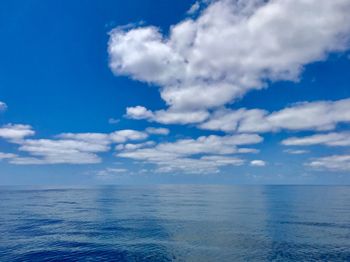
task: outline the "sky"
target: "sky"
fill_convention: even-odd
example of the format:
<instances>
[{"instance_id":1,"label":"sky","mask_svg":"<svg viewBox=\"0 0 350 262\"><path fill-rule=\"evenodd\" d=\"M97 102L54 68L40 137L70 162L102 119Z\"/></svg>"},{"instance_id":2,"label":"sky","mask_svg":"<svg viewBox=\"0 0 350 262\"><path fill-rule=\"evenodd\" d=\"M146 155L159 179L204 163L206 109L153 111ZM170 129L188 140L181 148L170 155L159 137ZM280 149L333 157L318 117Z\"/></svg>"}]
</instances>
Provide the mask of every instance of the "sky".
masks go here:
<instances>
[{"instance_id":1,"label":"sky","mask_svg":"<svg viewBox=\"0 0 350 262\"><path fill-rule=\"evenodd\" d=\"M159 0L43 1L3 0L0 5L0 185L85 185L110 184L350 184L350 15L350 0L244 0Z\"/></svg>"}]
</instances>

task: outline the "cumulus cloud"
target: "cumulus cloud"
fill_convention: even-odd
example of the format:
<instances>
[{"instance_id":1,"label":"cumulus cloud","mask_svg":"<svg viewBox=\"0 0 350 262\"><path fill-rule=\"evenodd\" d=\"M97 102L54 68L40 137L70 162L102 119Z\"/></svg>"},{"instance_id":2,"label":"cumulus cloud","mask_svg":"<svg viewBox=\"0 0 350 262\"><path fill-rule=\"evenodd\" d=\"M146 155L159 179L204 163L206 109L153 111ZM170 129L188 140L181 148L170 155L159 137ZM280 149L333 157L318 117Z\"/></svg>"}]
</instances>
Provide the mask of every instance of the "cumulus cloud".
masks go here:
<instances>
[{"instance_id":1,"label":"cumulus cloud","mask_svg":"<svg viewBox=\"0 0 350 262\"><path fill-rule=\"evenodd\" d=\"M157 144L153 147L129 149L119 147L120 152L117 152L116 156L126 158L142 161L147 163L156 164L159 172L173 172L177 171L191 173L208 173L217 172L219 167L230 165L241 165L244 161L239 158L232 156L232 154L239 153L251 153L255 150L247 148L245 150L241 150L236 146L255 144L262 142L263 138L254 134L239 134L241 135L223 136L217 136L213 135L209 136L202 136L196 139L181 139L174 142L169 142Z\"/></svg>"},{"instance_id":2,"label":"cumulus cloud","mask_svg":"<svg viewBox=\"0 0 350 262\"><path fill-rule=\"evenodd\" d=\"M132 119L140 120L141 119L145 119L152 122L156 122L164 124L181 124L198 123L202 122L208 118L209 114L206 110L195 110L191 111L187 110L185 111L171 110L173 109L167 110L159 110L155 112L151 112L151 111L142 106L138 106L134 107L127 107L126 117Z\"/></svg>"},{"instance_id":3,"label":"cumulus cloud","mask_svg":"<svg viewBox=\"0 0 350 262\"><path fill-rule=\"evenodd\" d=\"M262 160L252 160L250 163L251 166L261 167L266 166L266 162Z\"/></svg>"},{"instance_id":4,"label":"cumulus cloud","mask_svg":"<svg viewBox=\"0 0 350 262\"><path fill-rule=\"evenodd\" d=\"M116 131L114 132L109 135L111 140L116 143L125 143L126 141L135 140L142 140L147 138L148 136L148 134L144 132L134 130L130 130L126 129L128 130L124 130Z\"/></svg>"},{"instance_id":5,"label":"cumulus cloud","mask_svg":"<svg viewBox=\"0 0 350 262\"><path fill-rule=\"evenodd\" d=\"M49 139L27 139L20 142L19 150L30 154L30 157L20 157L12 159L10 162L14 164L64 164L62 163L71 164L91 164L100 163L101 159L95 154L101 152L105 152L109 150L108 144L86 140L61 139L57 140Z\"/></svg>"},{"instance_id":6,"label":"cumulus cloud","mask_svg":"<svg viewBox=\"0 0 350 262\"><path fill-rule=\"evenodd\" d=\"M342 99L344 100L332 101L300 102L282 110L270 113L265 110L257 109L240 109L236 110L224 109L218 110L212 114L209 120L199 125L199 128L211 130L219 130L227 132L232 132L236 131L241 132L266 132L284 130L316 130L320 131L325 130L331 130L335 128L338 123L350 123L350 99Z\"/></svg>"},{"instance_id":7,"label":"cumulus cloud","mask_svg":"<svg viewBox=\"0 0 350 262\"><path fill-rule=\"evenodd\" d=\"M57 136L56 139L27 139L20 142L19 150L30 154L30 157L20 157L12 159L10 162L14 164L76 164L94 164L99 163L103 160L96 154L109 151L111 143L124 143L128 141L145 139L148 135L144 132L133 130L120 130L109 134L97 133L64 133Z\"/></svg>"},{"instance_id":8,"label":"cumulus cloud","mask_svg":"<svg viewBox=\"0 0 350 262\"><path fill-rule=\"evenodd\" d=\"M1 101L0 102L0 112L8 110L7 109L7 104Z\"/></svg>"},{"instance_id":9,"label":"cumulus cloud","mask_svg":"<svg viewBox=\"0 0 350 262\"><path fill-rule=\"evenodd\" d=\"M169 131L167 129L157 128L146 129L146 131L140 131L128 129L124 130L120 130L110 133L63 133L58 135L51 139L28 139L27 136L34 135L35 133L30 126L22 125L6 125L0 129L0 137L4 138L10 142L18 145L18 150L27 155L25 156L0 154L0 158L4 159L8 159L10 163L19 165L62 164L93 164L100 163L102 160L98 153L109 152L112 144L119 144L117 148L125 150L133 150L154 145L154 141L149 141L137 144L126 143L132 141L140 141L149 137L148 132L157 135L163 135Z\"/></svg>"},{"instance_id":10,"label":"cumulus cloud","mask_svg":"<svg viewBox=\"0 0 350 262\"><path fill-rule=\"evenodd\" d=\"M8 124L1 127L0 128L0 138L2 138L8 140L20 140L24 138L29 136L33 136L35 133L31 126L27 125L17 124Z\"/></svg>"},{"instance_id":11,"label":"cumulus cloud","mask_svg":"<svg viewBox=\"0 0 350 262\"><path fill-rule=\"evenodd\" d=\"M152 119L153 117L153 113L149 110L142 106L137 106L133 107L127 107L126 112L126 117L133 119Z\"/></svg>"},{"instance_id":12,"label":"cumulus cloud","mask_svg":"<svg viewBox=\"0 0 350 262\"><path fill-rule=\"evenodd\" d=\"M348 132L338 132L340 133L333 132L335 133L322 134L318 134L310 136L302 137L293 137L283 140L282 143L283 145L292 146L302 146L317 145L338 146L349 146L350 144L350 133Z\"/></svg>"},{"instance_id":13,"label":"cumulus cloud","mask_svg":"<svg viewBox=\"0 0 350 262\"><path fill-rule=\"evenodd\" d=\"M191 120L187 118L188 112L204 112L208 109L219 107L231 102L253 89L267 88L269 81L290 80L296 82L305 64L325 59L329 53L347 50L349 44L350 22L350 2L346 0L308 0L278 0L274 1L252 0L245 1L227 0L218 0L210 3L196 19L188 18L172 26L168 36L164 36L158 28L152 26L129 29L117 28L111 32L108 49L111 69L116 75L126 75L134 79L160 86L161 97L169 106L168 110L178 117L163 119L163 122L189 123ZM158 120L157 114L141 106L129 109L126 115L137 118ZM192 10L197 10L199 6L195 4ZM192 122L200 122L196 116ZM185 122L178 118L185 117Z\"/></svg>"},{"instance_id":14,"label":"cumulus cloud","mask_svg":"<svg viewBox=\"0 0 350 262\"><path fill-rule=\"evenodd\" d=\"M336 172L341 171L350 171L350 155L332 155L334 156L329 156L325 157L317 158L308 163L305 165L318 170L327 170Z\"/></svg>"}]
</instances>

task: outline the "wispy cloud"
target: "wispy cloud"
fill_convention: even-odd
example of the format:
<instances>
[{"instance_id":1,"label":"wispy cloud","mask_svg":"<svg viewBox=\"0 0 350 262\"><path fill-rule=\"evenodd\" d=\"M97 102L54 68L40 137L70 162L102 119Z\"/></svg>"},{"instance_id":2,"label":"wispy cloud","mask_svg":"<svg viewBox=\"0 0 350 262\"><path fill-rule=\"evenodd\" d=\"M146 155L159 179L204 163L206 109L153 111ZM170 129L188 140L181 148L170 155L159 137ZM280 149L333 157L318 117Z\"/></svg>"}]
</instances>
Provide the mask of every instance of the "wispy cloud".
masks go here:
<instances>
[{"instance_id":1,"label":"wispy cloud","mask_svg":"<svg viewBox=\"0 0 350 262\"><path fill-rule=\"evenodd\" d=\"M304 150L298 149L300 150L292 149L287 149L283 151L285 152L285 153L297 155L309 153L309 152L308 150Z\"/></svg>"},{"instance_id":2,"label":"wispy cloud","mask_svg":"<svg viewBox=\"0 0 350 262\"><path fill-rule=\"evenodd\" d=\"M292 146L302 146L317 145L338 146L349 146L350 144L350 133L348 132L334 132L332 133L322 134L318 134L310 136L302 137L293 137L283 140L282 143L283 145Z\"/></svg>"}]
</instances>

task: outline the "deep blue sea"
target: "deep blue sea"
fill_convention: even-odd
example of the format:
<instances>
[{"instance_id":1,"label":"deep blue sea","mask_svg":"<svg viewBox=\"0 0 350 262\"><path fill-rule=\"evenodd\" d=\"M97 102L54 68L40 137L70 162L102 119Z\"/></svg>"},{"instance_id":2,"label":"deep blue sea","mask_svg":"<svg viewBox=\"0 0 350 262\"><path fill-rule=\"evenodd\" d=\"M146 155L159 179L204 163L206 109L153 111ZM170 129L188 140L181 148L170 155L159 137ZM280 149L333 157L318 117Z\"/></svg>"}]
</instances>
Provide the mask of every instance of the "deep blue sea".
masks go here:
<instances>
[{"instance_id":1,"label":"deep blue sea","mask_svg":"<svg viewBox=\"0 0 350 262\"><path fill-rule=\"evenodd\" d=\"M0 187L0 261L185 261L350 261L350 187L324 186L196 186L170 185L168 186L114 186L74 189L50 188Z\"/></svg>"}]
</instances>

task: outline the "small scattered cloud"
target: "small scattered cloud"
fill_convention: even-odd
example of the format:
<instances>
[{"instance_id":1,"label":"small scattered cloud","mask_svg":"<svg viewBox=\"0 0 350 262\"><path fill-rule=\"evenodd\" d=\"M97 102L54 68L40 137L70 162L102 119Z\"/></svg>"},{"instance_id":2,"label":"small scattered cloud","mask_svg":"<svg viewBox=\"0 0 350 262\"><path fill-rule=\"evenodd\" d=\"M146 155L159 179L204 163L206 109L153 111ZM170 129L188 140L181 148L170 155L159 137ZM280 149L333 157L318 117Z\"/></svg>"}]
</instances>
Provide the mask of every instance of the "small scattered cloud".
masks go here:
<instances>
[{"instance_id":1,"label":"small scattered cloud","mask_svg":"<svg viewBox=\"0 0 350 262\"><path fill-rule=\"evenodd\" d=\"M153 117L153 113L149 110L142 106L137 106L133 107L127 107L126 112L126 117L132 119L140 120L141 119L152 119Z\"/></svg>"},{"instance_id":2,"label":"small scattered cloud","mask_svg":"<svg viewBox=\"0 0 350 262\"><path fill-rule=\"evenodd\" d=\"M190 8L187 12L187 14L192 15L198 12L200 8L200 2L198 1L196 1Z\"/></svg>"},{"instance_id":3,"label":"small scattered cloud","mask_svg":"<svg viewBox=\"0 0 350 262\"><path fill-rule=\"evenodd\" d=\"M7 108L7 104L1 101L0 102L0 112L6 111L8 107Z\"/></svg>"},{"instance_id":4,"label":"small scattered cloud","mask_svg":"<svg viewBox=\"0 0 350 262\"><path fill-rule=\"evenodd\" d=\"M259 167L263 167L266 166L266 162L262 160L252 160L250 163L251 166Z\"/></svg>"},{"instance_id":5,"label":"small scattered cloud","mask_svg":"<svg viewBox=\"0 0 350 262\"><path fill-rule=\"evenodd\" d=\"M120 119L110 118L109 117L108 123L111 124L118 124L120 121Z\"/></svg>"}]
</instances>

